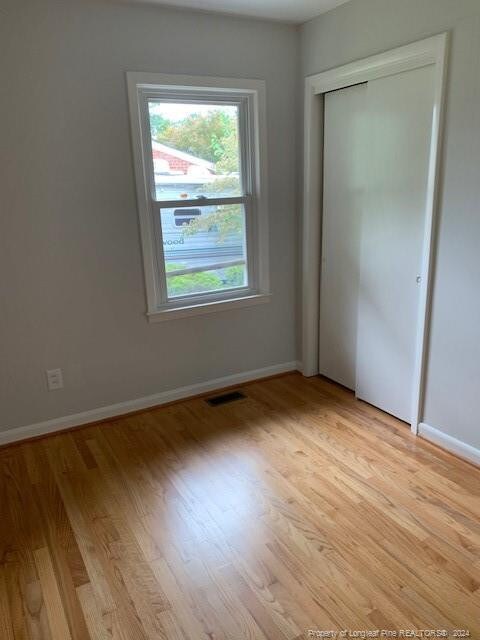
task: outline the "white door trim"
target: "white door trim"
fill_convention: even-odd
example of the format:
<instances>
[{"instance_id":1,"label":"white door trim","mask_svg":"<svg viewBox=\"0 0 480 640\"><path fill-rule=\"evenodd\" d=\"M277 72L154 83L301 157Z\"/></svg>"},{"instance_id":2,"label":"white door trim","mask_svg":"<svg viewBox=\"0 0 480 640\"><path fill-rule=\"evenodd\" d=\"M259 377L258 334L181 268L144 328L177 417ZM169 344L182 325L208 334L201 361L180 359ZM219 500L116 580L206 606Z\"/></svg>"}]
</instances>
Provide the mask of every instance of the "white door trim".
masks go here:
<instances>
[{"instance_id":1,"label":"white door trim","mask_svg":"<svg viewBox=\"0 0 480 640\"><path fill-rule=\"evenodd\" d=\"M304 182L303 205L302 292L302 359L304 376L318 375L321 235L323 154L323 95L327 92L363 82L430 65L435 65L435 85L425 221L416 351L413 386L411 432L418 434L418 424L422 421L424 388L433 274L434 240L435 225L439 194L441 148L445 94L448 33L443 33L433 37L308 77L305 81L304 130Z\"/></svg>"}]
</instances>

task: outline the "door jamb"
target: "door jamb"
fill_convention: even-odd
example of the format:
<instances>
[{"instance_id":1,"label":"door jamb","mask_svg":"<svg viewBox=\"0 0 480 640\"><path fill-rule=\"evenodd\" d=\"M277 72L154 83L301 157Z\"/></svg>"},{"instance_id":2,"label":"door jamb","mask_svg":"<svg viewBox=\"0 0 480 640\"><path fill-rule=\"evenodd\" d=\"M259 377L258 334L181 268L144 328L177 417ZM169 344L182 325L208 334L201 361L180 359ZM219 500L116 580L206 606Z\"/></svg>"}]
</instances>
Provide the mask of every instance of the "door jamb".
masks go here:
<instances>
[{"instance_id":1,"label":"door jamb","mask_svg":"<svg viewBox=\"0 0 480 640\"><path fill-rule=\"evenodd\" d=\"M441 150L445 95L448 33L442 33L435 36L305 78L304 128L304 165L302 255L302 370L305 376L318 375L321 242L321 226L323 195L323 125L324 93L334 90L430 65L435 65L434 101L428 175L423 249L413 384L411 430L416 435L423 416L424 393L429 336L434 264L434 240L437 211L439 206Z\"/></svg>"}]
</instances>

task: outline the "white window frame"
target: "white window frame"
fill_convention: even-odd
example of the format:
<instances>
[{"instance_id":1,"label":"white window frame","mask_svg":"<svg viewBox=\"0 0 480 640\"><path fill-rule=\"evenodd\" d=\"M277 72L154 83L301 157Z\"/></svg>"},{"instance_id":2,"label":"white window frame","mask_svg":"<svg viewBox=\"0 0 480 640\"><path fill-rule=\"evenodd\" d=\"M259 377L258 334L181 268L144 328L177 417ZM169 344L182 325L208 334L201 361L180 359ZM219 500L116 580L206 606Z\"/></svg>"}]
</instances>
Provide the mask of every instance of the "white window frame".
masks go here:
<instances>
[{"instance_id":1,"label":"white window frame","mask_svg":"<svg viewBox=\"0 0 480 640\"><path fill-rule=\"evenodd\" d=\"M266 302L270 299L269 285L268 234L267 162L265 82L258 80L235 79L132 72L127 72L127 79L133 150L147 301L147 315L150 322L206 313ZM201 200L156 201L151 143L147 104L149 99L211 101L239 105L239 123L240 131L243 195L237 198L209 198ZM167 299L166 282L159 208L188 207L236 203L245 205L248 287L184 296Z\"/></svg>"}]
</instances>

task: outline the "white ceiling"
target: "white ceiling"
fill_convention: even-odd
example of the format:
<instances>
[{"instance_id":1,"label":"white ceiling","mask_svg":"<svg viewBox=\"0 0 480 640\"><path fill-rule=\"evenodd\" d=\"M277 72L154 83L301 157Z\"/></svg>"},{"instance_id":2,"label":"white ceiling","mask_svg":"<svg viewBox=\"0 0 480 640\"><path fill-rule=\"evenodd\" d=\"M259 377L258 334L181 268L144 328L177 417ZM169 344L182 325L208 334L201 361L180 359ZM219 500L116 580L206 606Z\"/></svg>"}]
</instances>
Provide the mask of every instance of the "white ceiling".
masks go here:
<instances>
[{"instance_id":1,"label":"white ceiling","mask_svg":"<svg viewBox=\"0 0 480 640\"><path fill-rule=\"evenodd\" d=\"M194 9L255 17L294 23L301 23L344 3L349 0L150 0L150 2L161 5Z\"/></svg>"}]
</instances>

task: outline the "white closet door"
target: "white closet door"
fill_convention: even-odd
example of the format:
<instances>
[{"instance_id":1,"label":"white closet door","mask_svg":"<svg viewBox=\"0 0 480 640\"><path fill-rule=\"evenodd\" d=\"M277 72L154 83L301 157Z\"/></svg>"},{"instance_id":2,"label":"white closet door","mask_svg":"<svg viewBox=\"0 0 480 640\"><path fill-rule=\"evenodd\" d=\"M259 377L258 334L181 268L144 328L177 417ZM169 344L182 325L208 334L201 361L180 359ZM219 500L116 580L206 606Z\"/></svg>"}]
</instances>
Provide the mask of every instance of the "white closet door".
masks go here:
<instances>
[{"instance_id":1,"label":"white closet door","mask_svg":"<svg viewBox=\"0 0 480 640\"><path fill-rule=\"evenodd\" d=\"M366 94L366 113L368 117L368 145L364 155L368 168L367 189L362 220L358 315L356 394L360 398L410 423L412 412L412 389L417 333L419 290L417 279L421 269L425 216L426 193L433 106L433 67L429 66L369 82Z\"/></svg>"},{"instance_id":2,"label":"white closet door","mask_svg":"<svg viewBox=\"0 0 480 640\"><path fill-rule=\"evenodd\" d=\"M364 185L365 121L364 108L366 85L362 84L326 94L324 118L324 170L321 279L319 355L320 373L350 388L355 389L356 359L360 231L360 222Z\"/></svg>"}]
</instances>

